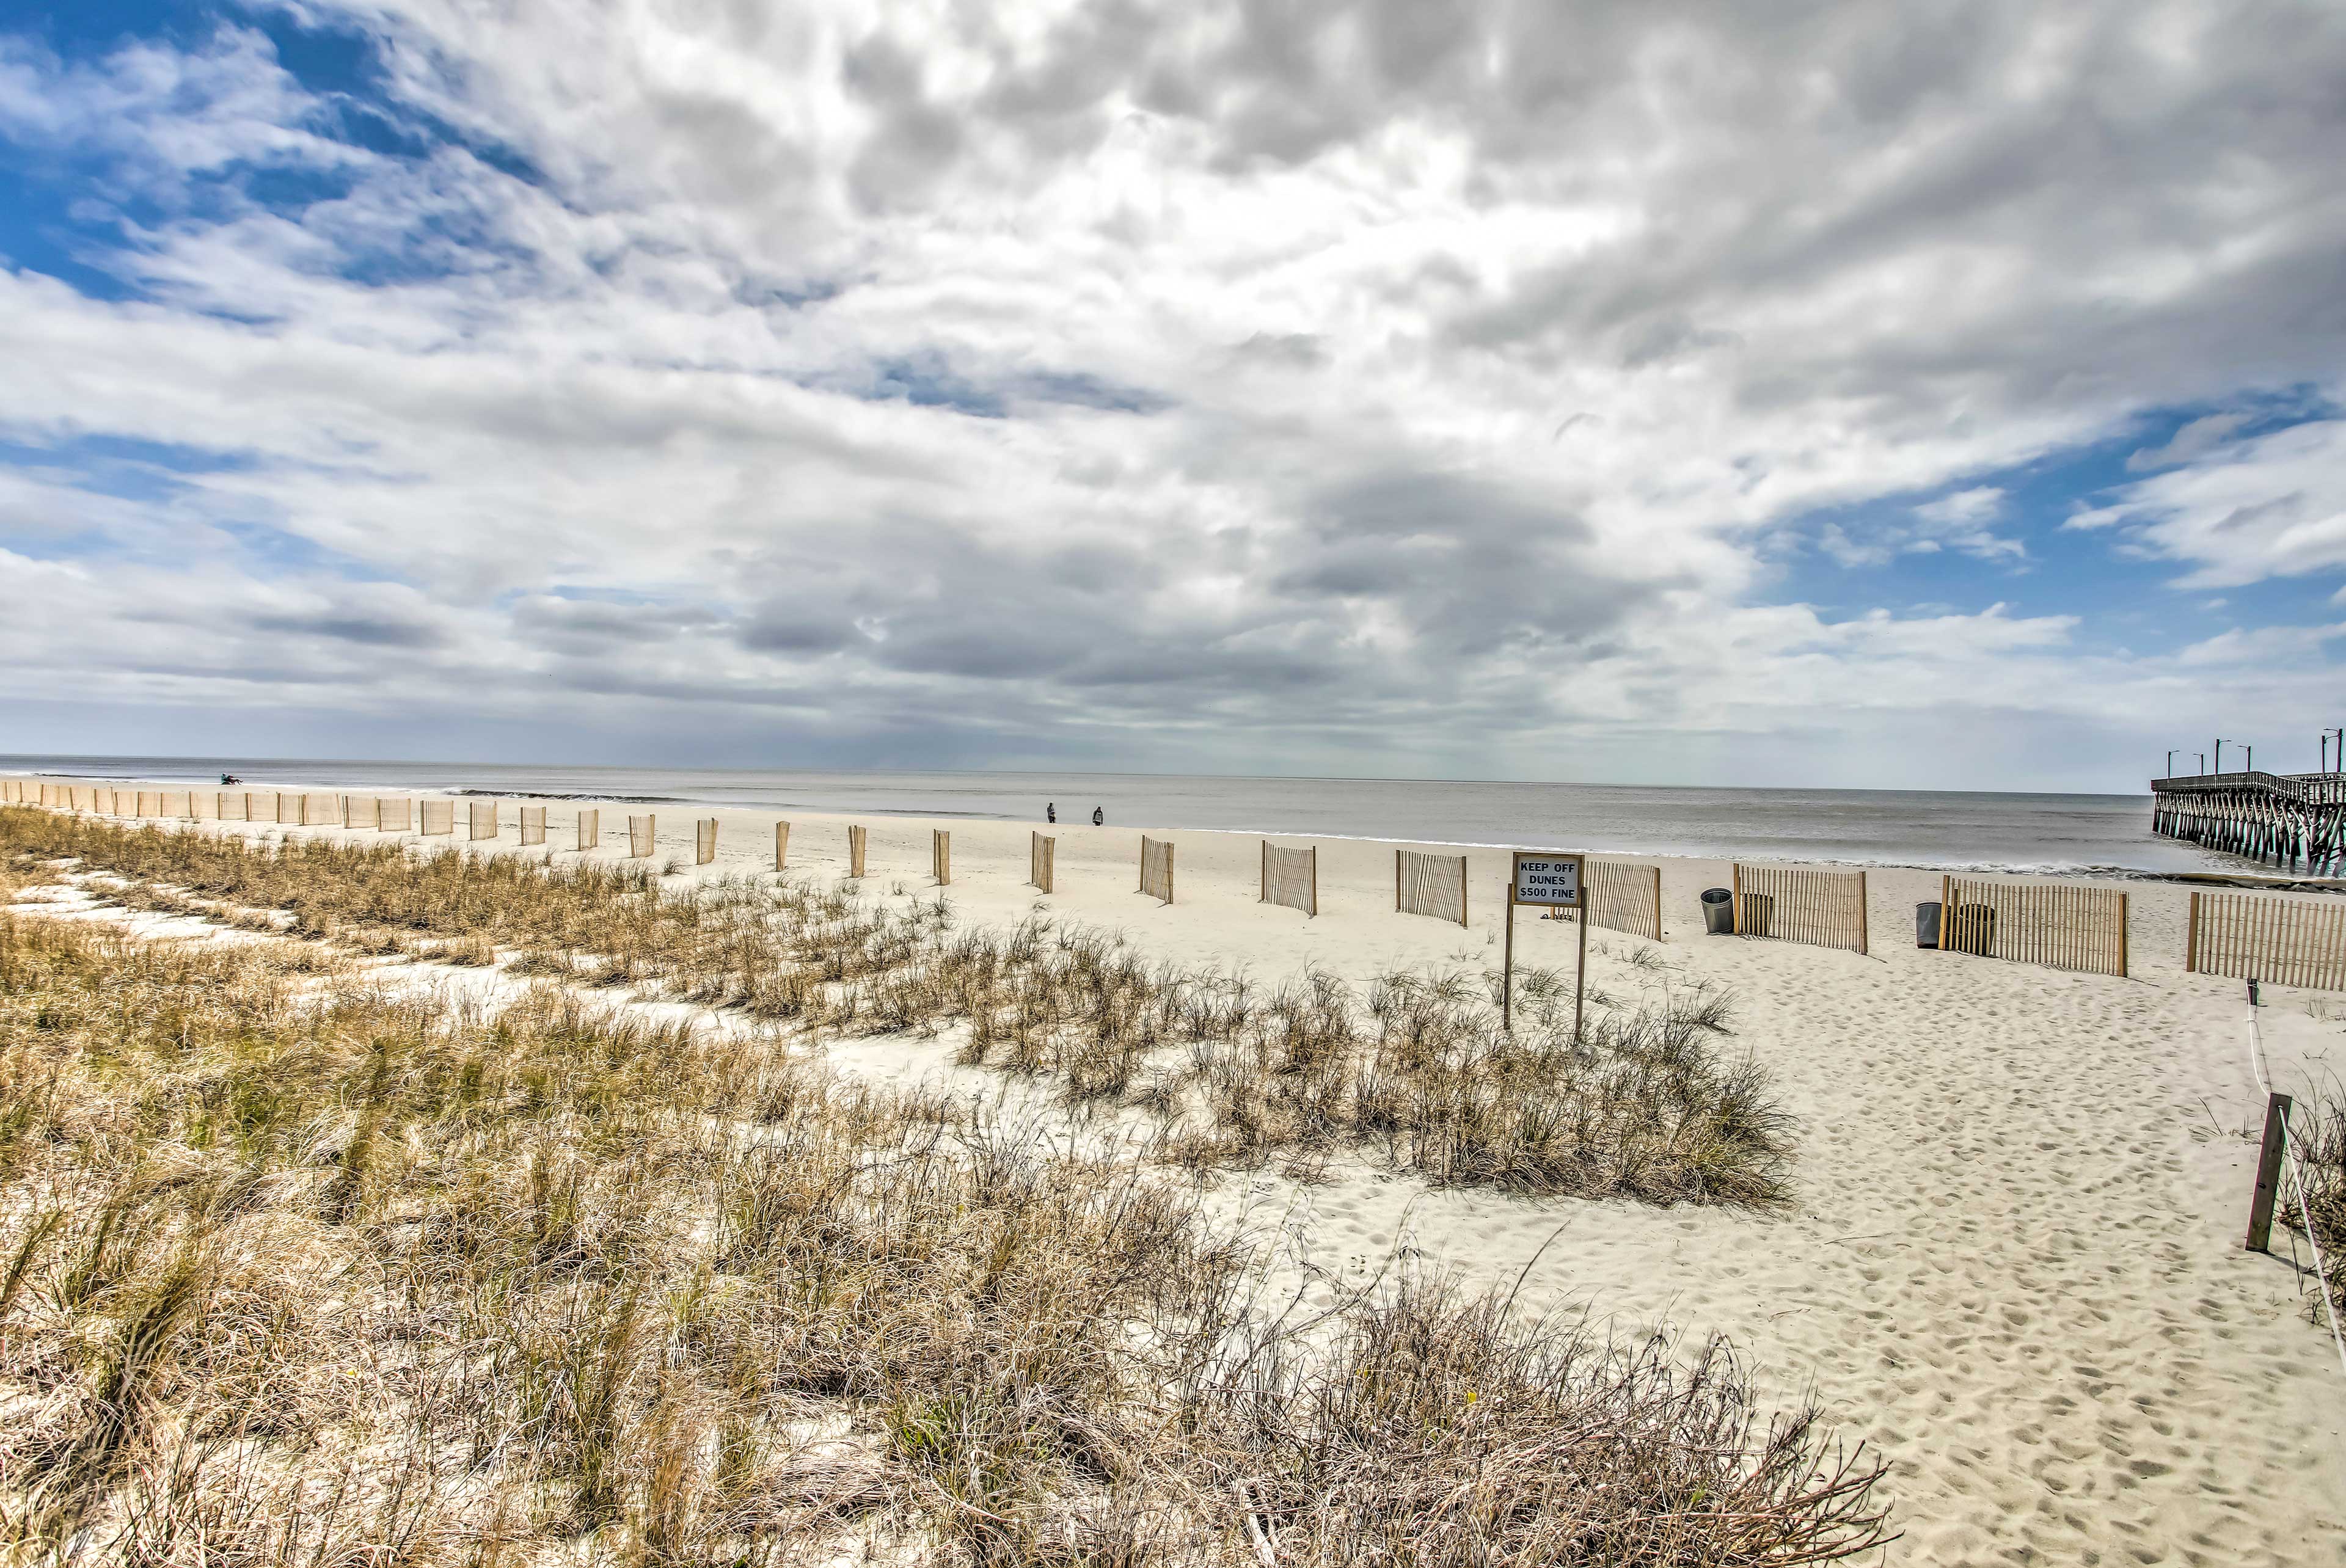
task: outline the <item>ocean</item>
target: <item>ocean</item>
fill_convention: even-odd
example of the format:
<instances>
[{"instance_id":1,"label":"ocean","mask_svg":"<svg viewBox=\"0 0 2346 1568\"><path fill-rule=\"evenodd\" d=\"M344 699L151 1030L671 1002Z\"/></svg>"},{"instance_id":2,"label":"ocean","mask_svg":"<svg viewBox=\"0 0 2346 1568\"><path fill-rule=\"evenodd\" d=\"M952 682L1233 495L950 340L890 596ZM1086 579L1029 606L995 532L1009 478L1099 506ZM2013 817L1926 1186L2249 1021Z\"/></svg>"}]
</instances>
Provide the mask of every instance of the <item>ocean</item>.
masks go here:
<instances>
[{"instance_id":1,"label":"ocean","mask_svg":"<svg viewBox=\"0 0 2346 1568\"><path fill-rule=\"evenodd\" d=\"M1037 821L1054 802L1063 821L1086 820L1096 806L1116 825L1580 850L1607 853L1763 859L1936 869L2148 874L2249 868L2251 863L2152 835L2149 796L1627 786L1556 783L1018 772L931 772L697 769L241 758L24 756L0 758L0 770L64 779L151 779L202 784L230 771L256 788L305 784L365 792L436 792L812 811Z\"/></svg>"}]
</instances>

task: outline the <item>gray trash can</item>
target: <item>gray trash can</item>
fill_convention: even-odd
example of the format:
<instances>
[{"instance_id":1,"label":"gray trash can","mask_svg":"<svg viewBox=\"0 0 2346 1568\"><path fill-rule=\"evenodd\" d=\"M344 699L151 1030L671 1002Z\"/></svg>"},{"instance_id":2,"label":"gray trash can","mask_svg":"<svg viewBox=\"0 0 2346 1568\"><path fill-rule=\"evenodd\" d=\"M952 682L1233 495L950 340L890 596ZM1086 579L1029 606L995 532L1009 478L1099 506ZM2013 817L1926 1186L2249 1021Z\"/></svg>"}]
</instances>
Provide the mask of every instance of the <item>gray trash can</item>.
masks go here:
<instances>
[{"instance_id":1,"label":"gray trash can","mask_svg":"<svg viewBox=\"0 0 2346 1568\"><path fill-rule=\"evenodd\" d=\"M1700 896L1707 932L1710 934L1733 934L1732 893L1729 889L1714 888L1704 891Z\"/></svg>"},{"instance_id":2,"label":"gray trash can","mask_svg":"<svg viewBox=\"0 0 2346 1568\"><path fill-rule=\"evenodd\" d=\"M1916 941L1919 949L1937 949L1940 945L1940 930L1943 905L1939 901L1917 903L1915 911Z\"/></svg>"}]
</instances>

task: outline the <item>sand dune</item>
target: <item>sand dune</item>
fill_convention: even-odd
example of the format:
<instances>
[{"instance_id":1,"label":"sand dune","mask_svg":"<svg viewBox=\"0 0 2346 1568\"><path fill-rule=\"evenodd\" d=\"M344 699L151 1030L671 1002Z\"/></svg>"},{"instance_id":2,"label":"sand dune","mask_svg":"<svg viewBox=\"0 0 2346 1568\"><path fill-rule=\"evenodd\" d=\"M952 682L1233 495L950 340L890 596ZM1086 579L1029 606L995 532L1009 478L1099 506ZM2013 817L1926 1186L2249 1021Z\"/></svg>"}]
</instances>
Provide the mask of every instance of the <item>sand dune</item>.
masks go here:
<instances>
[{"instance_id":1,"label":"sand dune","mask_svg":"<svg viewBox=\"0 0 2346 1568\"><path fill-rule=\"evenodd\" d=\"M1912 905L1939 894L1936 873L1875 870L1870 878L1872 955L1701 935L1698 891L1728 881L1724 862L1663 861L1666 942L1595 932L1589 981L1614 997L1707 981L1734 994L1737 1042L1772 1071L1800 1124L1796 1206L1781 1217L1447 1191L1345 1165L1309 1186L1275 1175L1229 1177L1219 1201L1289 1235L1329 1268L1362 1272L1404 1244L1483 1279L1525 1276L1527 1306L1588 1310L1622 1327L1730 1336L1780 1391L1812 1387L1834 1419L1891 1459L1898 1563L2324 1563L2346 1558L2346 1380L2287 1262L2240 1248L2261 1098L2247 1060L2243 986L2182 972L2184 889L2132 882L2134 976L2121 981L1913 948ZM1025 888L1028 824L870 818L870 878L878 886L927 887L931 827L954 832L954 903L972 922L1008 922L1038 909L1060 921L1119 929L1148 954L1280 980L1313 964L1354 978L1398 966L1495 965L1504 855L1472 852L1469 927L1392 913L1392 844L1320 840L1321 916L1255 903L1256 839L1177 831L1178 901L1167 907L1136 893L1137 830L1060 824L1056 894ZM2346 1002L2268 989L2262 1023L2279 1086L2300 1089L2346 1063ZM692 817L720 818L719 858L698 876L769 869L772 815L721 810L660 817L661 855L690 859ZM845 873L847 818L794 817L790 866L812 876ZM839 1056L856 1070L907 1077L945 1070L940 1043L861 1042ZM1517 962L1570 967L1575 929L1518 915ZM626 852L624 809L606 807L604 859ZM571 807L555 806L549 841L567 845ZM500 848L518 848L509 804Z\"/></svg>"}]
</instances>

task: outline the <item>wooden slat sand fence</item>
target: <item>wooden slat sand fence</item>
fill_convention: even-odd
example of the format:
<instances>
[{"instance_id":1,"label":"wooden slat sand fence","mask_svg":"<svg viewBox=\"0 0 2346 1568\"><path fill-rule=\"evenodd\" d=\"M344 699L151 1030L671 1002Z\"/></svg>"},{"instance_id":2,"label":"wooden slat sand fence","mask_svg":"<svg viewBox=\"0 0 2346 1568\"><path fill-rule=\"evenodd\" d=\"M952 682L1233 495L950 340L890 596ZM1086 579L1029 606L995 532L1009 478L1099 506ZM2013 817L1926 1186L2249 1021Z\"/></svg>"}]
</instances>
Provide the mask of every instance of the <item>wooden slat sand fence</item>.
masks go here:
<instances>
[{"instance_id":1,"label":"wooden slat sand fence","mask_svg":"<svg viewBox=\"0 0 2346 1568\"><path fill-rule=\"evenodd\" d=\"M583 852L596 850L600 843L599 809L580 809L576 814L576 850Z\"/></svg>"},{"instance_id":2,"label":"wooden slat sand fence","mask_svg":"<svg viewBox=\"0 0 2346 1568\"><path fill-rule=\"evenodd\" d=\"M656 814L628 815L629 858L648 858L653 854L656 842Z\"/></svg>"},{"instance_id":3,"label":"wooden slat sand fence","mask_svg":"<svg viewBox=\"0 0 2346 1568\"><path fill-rule=\"evenodd\" d=\"M327 793L307 793L301 797L301 823L310 826L340 826L342 820L342 800L341 795Z\"/></svg>"},{"instance_id":4,"label":"wooden slat sand fence","mask_svg":"<svg viewBox=\"0 0 2346 1568\"><path fill-rule=\"evenodd\" d=\"M2125 977L2128 972L2128 898L2123 890L2056 883L2004 883L1943 876L1940 949L2055 968Z\"/></svg>"},{"instance_id":5,"label":"wooden slat sand fence","mask_svg":"<svg viewBox=\"0 0 2346 1568\"><path fill-rule=\"evenodd\" d=\"M444 799L425 799L419 802L420 833L424 836L453 835L454 824L454 801Z\"/></svg>"},{"instance_id":6,"label":"wooden slat sand fence","mask_svg":"<svg viewBox=\"0 0 2346 1568\"><path fill-rule=\"evenodd\" d=\"M248 791L244 793L245 811L244 820L250 822L263 822L275 820L275 796L268 792Z\"/></svg>"},{"instance_id":7,"label":"wooden slat sand fence","mask_svg":"<svg viewBox=\"0 0 2346 1568\"><path fill-rule=\"evenodd\" d=\"M521 845L526 846L543 846L546 839L546 808L543 806L531 806L524 805L517 808Z\"/></svg>"},{"instance_id":8,"label":"wooden slat sand fence","mask_svg":"<svg viewBox=\"0 0 2346 1568\"><path fill-rule=\"evenodd\" d=\"M1586 862L1588 885L1586 891L1591 924L1658 942L1663 940L1659 866L1606 860L1591 858ZM1566 921L1578 919L1578 911L1558 909L1554 912Z\"/></svg>"},{"instance_id":9,"label":"wooden slat sand fence","mask_svg":"<svg viewBox=\"0 0 2346 1568\"><path fill-rule=\"evenodd\" d=\"M342 797L341 824L345 830L373 829L376 823L376 801L374 798L346 794Z\"/></svg>"},{"instance_id":10,"label":"wooden slat sand fence","mask_svg":"<svg viewBox=\"0 0 2346 1568\"><path fill-rule=\"evenodd\" d=\"M163 793L160 807L160 814L168 818L192 820L195 815L196 791L168 791Z\"/></svg>"},{"instance_id":11,"label":"wooden slat sand fence","mask_svg":"<svg viewBox=\"0 0 2346 1568\"><path fill-rule=\"evenodd\" d=\"M1778 867L1751 867L1739 863L1734 866L1733 902L1736 934L1839 948L1863 953L1868 951L1865 872L1839 872Z\"/></svg>"},{"instance_id":12,"label":"wooden slat sand fence","mask_svg":"<svg viewBox=\"0 0 2346 1568\"><path fill-rule=\"evenodd\" d=\"M1029 884L1044 893L1054 891L1056 838L1030 831L1030 869Z\"/></svg>"},{"instance_id":13,"label":"wooden slat sand fence","mask_svg":"<svg viewBox=\"0 0 2346 1568\"><path fill-rule=\"evenodd\" d=\"M719 820L713 817L696 820L696 865L705 865L712 862L716 857Z\"/></svg>"},{"instance_id":14,"label":"wooden slat sand fence","mask_svg":"<svg viewBox=\"0 0 2346 1568\"><path fill-rule=\"evenodd\" d=\"M779 873L786 869L790 823L786 820L777 820L774 832L774 855L773 869Z\"/></svg>"},{"instance_id":15,"label":"wooden slat sand fence","mask_svg":"<svg viewBox=\"0 0 2346 1568\"><path fill-rule=\"evenodd\" d=\"M226 798L224 792L213 791L189 791L188 797L189 820L219 820L224 814L222 804Z\"/></svg>"},{"instance_id":16,"label":"wooden slat sand fence","mask_svg":"<svg viewBox=\"0 0 2346 1568\"><path fill-rule=\"evenodd\" d=\"M866 855L868 836L866 828L859 825L850 825L847 830L849 845L850 878L860 879L865 875Z\"/></svg>"},{"instance_id":17,"label":"wooden slat sand fence","mask_svg":"<svg viewBox=\"0 0 2346 1568\"><path fill-rule=\"evenodd\" d=\"M2346 990L2346 900L2196 891L2191 894L2188 923L2187 971L2308 989Z\"/></svg>"},{"instance_id":18,"label":"wooden slat sand fence","mask_svg":"<svg viewBox=\"0 0 2346 1568\"><path fill-rule=\"evenodd\" d=\"M1168 904L1174 901L1174 846L1170 841L1153 840L1144 836L1141 841L1138 891L1159 899Z\"/></svg>"},{"instance_id":19,"label":"wooden slat sand fence","mask_svg":"<svg viewBox=\"0 0 2346 1568\"><path fill-rule=\"evenodd\" d=\"M96 812L97 809L97 789L94 786L73 786L74 806L76 809Z\"/></svg>"},{"instance_id":20,"label":"wooden slat sand fence","mask_svg":"<svg viewBox=\"0 0 2346 1568\"><path fill-rule=\"evenodd\" d=\"M408 797L383 798L378 797L375 802L375 826L379 831L405 833L410 830L413 816L413 799Z\"/></svg>"},{"instance_id":21,"label":"wooden slat sand fence","mask_svg":"<svg viewBox=\"0 0 2346 1568\"><path fill-rule=\"evenodd\" d=\"M1467 925L1466 857L1395 850L1395 906L1397 912L1428 916Z\"/></svg>"},{"instance_id":22,"label":"wooden slat sand fence","mask_svg":"<svg viewBox=\"0 0 2346 1568\"><path fill-rule=\"evenodd\" d=\"M500 830L498 804L494 801L468 801L468 820L469 837L472 840L493 840L498 837Z\"/></svg>"},{"instance_id":23,"label":"wooden slat sand fence","mask_svg":"<svg viewBox=\"0 0 2346 1568\"><path fill-rule=\"evenodd\" d=\"M161 795L159 791L136 791L136 815L142 817L161 816Z\"/></svg>"},{"instance_id":24,"label":"wooden slat sand fence","mask_svg":"<svg viewBox=\"0 0 2346 1568\"><path fill-rule=\"evenodd\" d=\"M1261 841L1260 901L1297 909L1311 916L1316 916L1316 846L1299 850L1275 846L1266 840Z\"/></svg>"},{"instance_id":25,"label":"wooden slat sand fence","mask_svg":"<svg viewBox=\"0 0 2346 1568\"><path fill-rule=\"evenodd\" d=\"M951 850L949 830L933 830L932 877L940 886L951 883Z\"/></svg>"}]
</instances>

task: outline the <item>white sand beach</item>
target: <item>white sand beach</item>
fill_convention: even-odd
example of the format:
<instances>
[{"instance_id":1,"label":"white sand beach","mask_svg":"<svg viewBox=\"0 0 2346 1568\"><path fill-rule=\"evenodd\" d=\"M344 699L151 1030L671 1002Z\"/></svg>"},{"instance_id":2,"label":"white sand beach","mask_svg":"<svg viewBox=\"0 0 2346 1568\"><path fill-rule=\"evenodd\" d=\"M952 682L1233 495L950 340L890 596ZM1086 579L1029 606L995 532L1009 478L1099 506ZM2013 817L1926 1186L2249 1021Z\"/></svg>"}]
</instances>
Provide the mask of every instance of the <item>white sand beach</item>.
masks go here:
<instances>
[{"instance_id":1,"label":"white sand beach","mask_svg":"<svg viewBox=\"0 0 2346 1568\"><path fill-rule=\"evenodd\" d=\"M1274 1173L1225 1176L1219 1199L1338 1271L1362 1272L1405 1244L1481 1281L1523 1280L1525 1307L1589 1311L1620 1330L1729 1336L1780 1396L1812 1389L1832 1420L1889 1459L1894 1563L2329 1563L2346 1561L2346 1374L2287 1260L2241 1248L2263 1098L2250 1067L2243 984L2183 972L2185 887L2131 881L2131 976L2075 973L1914 947L1913 905L1940 896L1938 873L1880 869L1869 873L1870 954L1703 934L1698 894L1730 880L1725 861L1661 861L1666 941L1592 932L1588 983L1617 1000L1705 981L1733 996L1733 1047L1764 1064L1798 1121L1794 1206L1780 1215L1442 1190L1355 1162L1308 1185ZM1393 913L1393 843L1320 839L1318 916L1256 902L1256 838L1174 831L1178 898L1168 906L1136 892L1139 829L1060 822L1053 894L1026 886L1030 823L869 817L869 885L928 891L932 829L952 832L952 902L965 922L1006 925L1030 914L1119 932L1150 958L1243 970L1271 984L1314 966L1356 981L1395 968L1497 966L1505 853L1471 850L1468 926ZM2267 988L2260 1023L2278 1087L2338 1089L2346 1056L2346 997ZM771 871L772 814L668 809L658 816L658 859L682 858L688 878ZM903 1079L946 1072L945 1044L866 1038L836 1045L846 1068ZM845 875L849 817L794 817L789 869L816 878ZM1577 930L1518 911L1516 962L1570 969ZM572 801L549 806L547 843L556 860L575 859ZM374 832L205 821L201 830L377 838ZM626 855L626 806L602 805L602 860ZM692 868L694 819L720 821L715 862ZM496 849L520 852L514 801L505 800Z\"/></svg>"}]
</instances>

